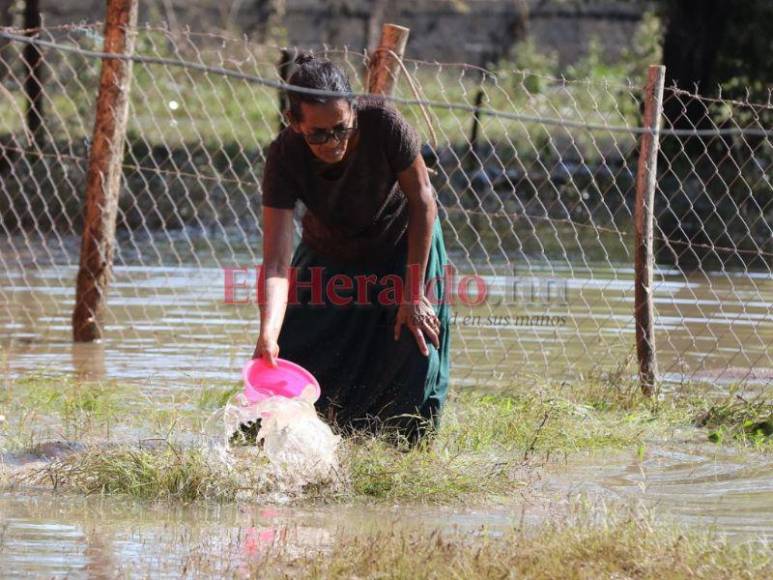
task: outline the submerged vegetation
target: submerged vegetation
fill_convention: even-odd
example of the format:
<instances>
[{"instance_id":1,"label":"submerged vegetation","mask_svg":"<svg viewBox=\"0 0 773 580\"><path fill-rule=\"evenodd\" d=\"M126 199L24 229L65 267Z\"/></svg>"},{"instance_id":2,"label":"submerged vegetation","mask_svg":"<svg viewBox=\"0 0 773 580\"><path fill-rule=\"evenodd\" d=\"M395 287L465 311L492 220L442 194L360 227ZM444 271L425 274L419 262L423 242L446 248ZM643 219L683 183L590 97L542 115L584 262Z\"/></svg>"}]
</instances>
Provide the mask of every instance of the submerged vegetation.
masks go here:
<instances>
[{"instance_id":1,"label":"submerged vegetation","mask_svg":"<svg viewBox=\"0 0 773 580\"><path fill-rule=\"evenodd\" d=\"M714 578L767 577L773 569L770 546L764 541L737 543L705 529L685 531L660 521L630 501L609 506L581 493L562 501L539 486L543 466L559 465L573 454L614 451L642 459L648 445L666 442L716 444L755 454L773 449L765 426L770 419L771 401L743 399L736 394L724 400L710 400L695 389L649 400L642 397L624 368L607 375L591 376L579 384L545 383L532 388L493 393L470 389L452 391L440 428L424 446L405 447L386 437L358 435L342 440L340 469L331 479L287 489L259 446L238 446L225 455L198 437L221 423L218 411L240 388L235 384L210 385L147 396L145 385L79 381L61 376L32 375L0 383L0 489L6 492L17 490L121 497L147 501L166 500L167 509L198 501L202 507L240 500L237 508L275 503L372 505L371 509L401 508L374 527L362 528L329 523L318 529L277 523L278 527L230 527L213 552L184 523L173 535L170 557L159 561L146 552L130 562L114 560L108 565L140 575L155 575L159 572L199 576L313 577L476 578L501 577L562 578L628 577L643 578L676 577ZM492 513L505 513L508 520L470 531L405 516L420 504L491 506ZM538 522L525 523L513 505L539 513Z\"/></svg>"},{"instance_id":2,"label":"submerged vegetation","mask_svg":"<svg viewBox=\"0 0 773 580\"><path fill-rule=\"evenodd\" d=\"M527 390L493 394L469 389L452 392L439 430L429 444L416 448L400 447L384 437L358 436L344 440L341 450L342 469L335 480L292 492L296 500L404 500L439 503L463 500L484 500L525 490L535 467L574 453L614 449L642 453L648 444L673 440L706 441L764 452L771 451L771 401L748 401L736 395L726 401L710 401L689 390L650 400L643 397L622 372L588 378L580 384L549 383ZM88 493L123 494L140 498L215 499L226 500L269 493L274 489L270 467L258 448L245 449L233 464L227 464L198 444L195 435L215 426L214 437L220 424L217 412L238 390L238 385L226 384L189 389L186 395L144 396L142 387L111 382L80 382L70 378L29 375L6 383L0 394L0 447L7 453L57 456L34 470L25 470L22 477L9 470L4 480L9 485L25 482ZM77 439L78 445L61 445L56 454L49 453L51 440L66 443Z\"/></svg>"},{"instance_id":3,"label":"submerged vegetation","mask_svg":"<svg viewBox=\"0 0 773 580\"><path fill-rule=\"evenodd\" d=\"M86 493L120 494L142 499L177 499L185 501L210 498L231 499L236 496L237 482L228 473L220 470L198 449L181 449L170 445L159 449L120 448L107 450L95 448L56 461L39 472L34 474L39 481L41 477L49 480L54 488L63 487Z\"/></svg>"},{"instance_id":4,"label":"submerged vegetation","mask_svg":"<svg viewBox=\"0 0 773 580\"><path fill-rule=\"evenodd\" d=\"M706 410L698 414L696 418L696 425L709 430L709 440L720 443L728 439L733 439L756 446L763 446L771 441L773 434L773 403L768 400L755 400L749 401L739 395L734 399L710 404Z\"/></svg>"},{"instance_id":5,"label":"submerged vegetation","mask_svg":"<svg viewBox=\"0 0 773 580\"><path fill-rule=\"evenodd\" d=\"M351 535L339 533L325 550L305 550L300 553L285 543L268 546L250 568L262 577L283 578L287 575L316 578L342 577L351 578L378 577L401 578L662 578L744 578L769 576L773 569L770 546L765 543L734 545L710 533L691 533L655 524L650 515L631 510L607 511L605 520L600 521L586 508L581 507L567 518L549 522L535 530L512 529L502 534L422 533L413 533L388 528L373 535ZM193 558L193 568L206 568L206 561Z\"/></svg>"}]
</instances>

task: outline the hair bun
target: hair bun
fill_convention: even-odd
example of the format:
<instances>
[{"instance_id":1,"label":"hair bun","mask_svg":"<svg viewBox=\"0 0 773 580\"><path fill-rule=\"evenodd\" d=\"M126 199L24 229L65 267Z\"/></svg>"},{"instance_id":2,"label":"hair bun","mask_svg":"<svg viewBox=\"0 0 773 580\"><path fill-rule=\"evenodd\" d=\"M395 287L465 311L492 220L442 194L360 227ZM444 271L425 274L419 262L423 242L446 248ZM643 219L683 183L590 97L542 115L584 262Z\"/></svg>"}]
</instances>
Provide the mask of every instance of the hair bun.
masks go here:
<instances>
[{"instance_id":1,"label":"hair bun","mask_svg":"<svg viewBox=\"0 0 773 580\"><path fill-rule=\"evenodd\" d=\"M318 60L311 52L305 52L307 53L302 53L297 56L294 61L296 65L302 65L312 61Z\"/></svg>"}]
</instances>

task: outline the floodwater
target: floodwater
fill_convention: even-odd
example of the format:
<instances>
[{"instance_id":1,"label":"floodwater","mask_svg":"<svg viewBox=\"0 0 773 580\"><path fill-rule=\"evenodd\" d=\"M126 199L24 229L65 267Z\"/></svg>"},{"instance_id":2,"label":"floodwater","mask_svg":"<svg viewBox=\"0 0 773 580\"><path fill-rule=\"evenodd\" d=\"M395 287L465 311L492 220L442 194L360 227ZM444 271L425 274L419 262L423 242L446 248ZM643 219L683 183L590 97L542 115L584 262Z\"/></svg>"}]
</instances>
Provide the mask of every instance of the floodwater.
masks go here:
<instances>
[{"instance_id":1,"label":"floodwater","mask_svg":"<svg viewBox=\"0 0 773 580\"><path fill-rule=\"evenodd\" d=\"M135 502L128 499L14 492L0 495L0 560L5 578L20 575L86 577L125 574L159 577L184 575L236 573L270 547L279 544L293 551L327 550L341 531L351 534L371 534L379 530L480 533L483 529L494 534L507 529L533 526L546 519L560 517L578 497L605 503L608 509L638 501L655 511L662 519L702 530L711 529L738 541L773 537L773 461L768 457L736 457L732 451L688 443L677 447L657 446L639 455L596 453L545 466L526 493L483 506L369 505L327 505L303 507L246 503L222 504L199 502L192 504Z\"/></svg>"},{"instance_id":2,"label":"floodwater","mask_svg":"<svg viewBox=\"0 0 773 580\"><path fill-rule=\"evenodd\" d=\"M773 538L773 459L768 455L739 454L731 449L704 443L672 443L654 446L644 452L642 457L631 453L614 454L609 453L570 457L566 465L552 468L547 478L546 490L570 496L581 493L600 498L637 500L671 521L700 529L714 529L728 535Z\"/></svg>"},{"instance_id":3,"label":"floodwater","mask_svg":"<svg viewBox=\"0 0 773 580\"><path fill-rule=\"evenodd\" d=\"M331 548L337 530L343 529L349 533L372 533L392 523L401 530L414 530L457 527L461 530L475 531L488 518L472 508L410 508L410 518L405 517L407 510L398 508L338 505L308 508L236 504L152 505L108 498L38 495L8 494L0 497L0 516L4 533L0 553L4 575L77 576L113 575L117 570L132 575L181 577L184 570L199 567L204 560L213 575L238 571L241 565L258 558L262 550L277 541L300 551Z\"/></svg>"},{"instance_id":4,"label":"floodwater","mask_svg":"<svg viewBox=\"0 0 773 580\"><path fill-rule=\"evenodd\" d=\"M259 555L265 544L280 541L300 550L330 546L338 528L368 533L376 523L393 522L398 528L492 530L538 522L565 508L569 499L582 495L605 501L639 501L679 523L745 538L773 535L773 461L769 457L735 456L731 450L683 442L649 446L641 457L631 453L578 456L545 467L529 495L479 507L377 506L347 505L304 507L198 503L190 506L143 503L114 498L88 498L29 491L0 493L0 568L5 576L109 576L118 572L148 576L181 576L185 570L201 569L212 575L232 572ZM206 265L163 267L124 265L116 267L110 291L105 339L97 344L72 344L70 327L76 267L30 263L28 268L8 268L14 261L0 250L0 374L11 377L29 373L71 373L90 379L112 378L138 383L147 394L171 393L195 385L239 381L241 365L251 356L258 329L258 309L254 302L254 268L237 275L236 299L246 304L224 303L224 270ZM633 353L633 270L606 266L565 267L533 264L515 276L481 265L488 300L481 306L454 305L452 387L511 385L522 378L569 375L599 367L612 371ZM738 380L748 389L767 391L773 388L773 282L769 274L737 276L729 273L689 276L660 269L654 293L657 315L656 336L661 374L675 385L686 378L706 381L708 388L721 392ZM523 316L566 319L557 325L524 324Z\"/></svg>"},{"instance_id":5,"label":"floodwater","mask_svg":"<svg viewBox=\"0 0 773 580\"><path fill-rule=\"evenodd\" d=\"M177 388L188 381L238 381L241 365L251 356L257 336L259 312L254 300L255 268L236 273L233 299L245 304L225 304L225 272L220 268L118 266L110 289L104 341L95 345L73 345L70 338L76 267L39 266L33 269L0 272L0 346L5 354L0 361L11 376L27 372L74 372L87 376L139 380L159 388ZM631 268L532 266L515 276L479 271L488 296L481 305L464 304L458 294L452 309L452 375L456 385L509 385L524 378L569 377L595 369L613 370L634 354L633 275ZM654 298L657 312L656 335L660 374L665 380L675 384L688 379L704 381L720 389L737 382L762 390L773 386L773 280L769 274L720 274L688 276L662 269L656 279ZM456 275L457 289L464 274Z\"/></svg>"}]
</instances>

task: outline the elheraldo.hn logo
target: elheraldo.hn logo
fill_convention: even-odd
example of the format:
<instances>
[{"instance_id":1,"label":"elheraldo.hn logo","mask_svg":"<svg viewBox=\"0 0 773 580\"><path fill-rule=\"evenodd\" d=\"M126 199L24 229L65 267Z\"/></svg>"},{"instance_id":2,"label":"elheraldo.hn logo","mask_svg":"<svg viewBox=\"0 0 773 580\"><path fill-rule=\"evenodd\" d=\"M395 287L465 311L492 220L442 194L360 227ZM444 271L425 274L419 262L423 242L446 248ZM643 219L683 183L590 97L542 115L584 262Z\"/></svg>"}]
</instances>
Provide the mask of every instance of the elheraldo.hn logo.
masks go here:
<instances>
[{"instance_id":1,"label":"elheraldo.hn logo","mask_svg":"<svg viewBox=\"0 0 773 580\"><path fill-rule=\"evenodd\" d=\"M564 278L544 277L520 277L514 274L512 288L513 302L516 304L531 304L535 305L540 304L547 306L568 306L569 302L569 287L568 280Z\"/></svg>"},{"instance_id":2,"label":"elheraldo.hn logo","mask_svg":"<svg viewBox=\"0 0 773 580\"><path fill-rule=\"evenodd\" d=\"M487 314L479 314L479 309L470 310L466 312L454 311L451 320L452 325L458 327L484 326L506 328L522 327L555 328L566 326L570 317L568 311L570 300L569 281L565 278L550 276L520 275L517 268L513 266L512 275L498 278L499 284L488 284L486 306L498 308L494 312Z\"/></svg>"},{"instance_id":3,"label":"elheraldo.hn logo","mask_svg":"<svg viewBox=\"0 0 773 580\"><path fill-rule=\"evenodd\" d=\"M569 281L565 278L550 276L536 276L530 273L523 276L514 265L511 276L503 278L504 282L497 286L491 285L487 286L487 304L494 306L507 306L520 307L532 310L540 308L547 309L553 308L564 310L568 307L570 300Z\"/></svg>"}]
</instances>

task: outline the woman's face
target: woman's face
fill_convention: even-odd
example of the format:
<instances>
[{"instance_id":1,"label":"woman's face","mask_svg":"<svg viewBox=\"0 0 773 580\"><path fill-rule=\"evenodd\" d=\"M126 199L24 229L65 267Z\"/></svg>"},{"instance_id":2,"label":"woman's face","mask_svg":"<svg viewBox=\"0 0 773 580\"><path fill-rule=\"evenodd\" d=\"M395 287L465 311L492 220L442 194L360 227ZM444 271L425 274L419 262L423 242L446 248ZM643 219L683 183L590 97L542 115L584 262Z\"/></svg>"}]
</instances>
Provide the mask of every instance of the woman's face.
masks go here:
<instances>
[{"instance_id":1,"label":"woman's face","mask_svg":"<svg viewBox=\"0 0 773 580\"><path fill-rule=\"evenodd\" d=\"M335 163L342 160L346 152L351 135L345 135L340 141L332 135L332 131L352 128L355 124L355 112L349 103L343 99L335 99L324 103L301 103L302 119L292 121L291 126L295 131L303 134L309 147L316 157L327 163ZM326 135L328 140L320 145L308 142L318 135Z\"/></svg>"}]
</instances>

